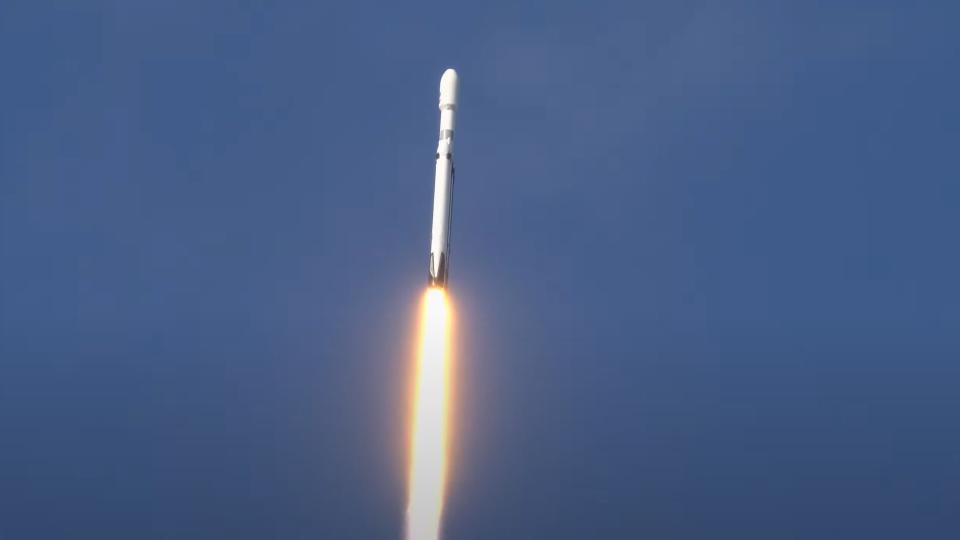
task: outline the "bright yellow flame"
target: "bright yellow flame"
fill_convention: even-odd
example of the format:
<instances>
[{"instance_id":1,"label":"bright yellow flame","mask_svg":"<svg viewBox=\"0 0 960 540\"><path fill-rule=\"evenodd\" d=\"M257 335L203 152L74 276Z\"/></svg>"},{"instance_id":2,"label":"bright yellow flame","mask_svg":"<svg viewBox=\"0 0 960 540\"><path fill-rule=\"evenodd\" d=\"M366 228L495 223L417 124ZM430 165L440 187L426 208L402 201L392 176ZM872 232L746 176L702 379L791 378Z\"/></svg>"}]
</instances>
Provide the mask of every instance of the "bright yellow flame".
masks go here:
<instances>
[{"instance_id":1,"label":"bright yellow flame","mask_svg":"<svg viewBox=\"0 0 960 540\"><path fill-rule=\"evenodd\" d=\"M407 540L435 540L439 538L447 464L448 424L448 403L450 376L450 308L445 291L437 288L429 288L424 298L421 320L421 332L417 363L415 395L412 424L411 456L407 516Z\"/></svg>"}]
</instances>

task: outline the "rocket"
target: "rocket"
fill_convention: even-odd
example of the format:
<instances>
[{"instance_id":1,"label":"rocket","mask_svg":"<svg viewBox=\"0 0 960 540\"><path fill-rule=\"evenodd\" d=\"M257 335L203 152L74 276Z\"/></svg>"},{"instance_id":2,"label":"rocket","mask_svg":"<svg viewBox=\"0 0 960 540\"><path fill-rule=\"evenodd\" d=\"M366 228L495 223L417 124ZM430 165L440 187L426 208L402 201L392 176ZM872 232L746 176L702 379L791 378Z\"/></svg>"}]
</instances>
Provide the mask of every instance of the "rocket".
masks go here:
<instances>
[{"instance_id":1,"label":"rocket","mask_svg":"<svg viewBox=\"0 0 960 540\"><path fill-rule=\"evenodd\" d=\"M428 280L428 286L446 288L450 261L450 234L452 214L452 199L455 172L453 162L453 142L458 89L458 75L454 69L448 69L443 73L440 83L439 107L440 111L439 141L435 159L435 173L433 215Z\"/></svg>"}]
</instances>

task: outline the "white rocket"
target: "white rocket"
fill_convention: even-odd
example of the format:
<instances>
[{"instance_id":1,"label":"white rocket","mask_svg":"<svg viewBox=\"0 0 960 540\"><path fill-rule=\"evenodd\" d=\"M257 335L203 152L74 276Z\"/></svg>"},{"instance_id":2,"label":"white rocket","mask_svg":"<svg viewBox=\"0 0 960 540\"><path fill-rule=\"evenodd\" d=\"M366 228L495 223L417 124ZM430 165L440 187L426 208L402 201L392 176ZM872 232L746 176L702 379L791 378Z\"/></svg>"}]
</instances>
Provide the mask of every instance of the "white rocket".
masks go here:
<instances>
[{"instance_id":1,"label":"white rocket","mask_svg":"<svg viewBox=\"0 0 960 540\"><path fill-rule=\"evenodd\" d=\"M458 75L454 69L447 69L441 78L439 103L440 115L439 141L436 155L434 200L428 283L432 287L446 287L449 268L450 248L450 233L452 213L452 197L454 182L453 143L458 87Z\"/></svg>"}]
</instances>

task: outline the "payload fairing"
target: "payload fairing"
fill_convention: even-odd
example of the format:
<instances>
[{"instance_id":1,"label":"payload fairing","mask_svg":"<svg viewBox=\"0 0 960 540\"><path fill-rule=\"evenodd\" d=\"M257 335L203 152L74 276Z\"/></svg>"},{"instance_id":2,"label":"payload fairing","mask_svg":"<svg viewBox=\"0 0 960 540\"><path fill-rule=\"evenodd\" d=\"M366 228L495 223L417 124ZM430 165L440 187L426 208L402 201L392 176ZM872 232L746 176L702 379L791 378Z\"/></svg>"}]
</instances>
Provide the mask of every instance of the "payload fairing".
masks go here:
<instances>
[{"instance_id":1,"label":"payload fairing","mask_svg":"<svg viewBox=\"0 0 960 540\"><path fill-rule=\"evenodd\" d=\"M439 103L440 115L439 141L436 156L434 204L428 279L428 284L433 287L446 287L450 261L450 234L452 214L452 199L455 172L453 162L453 141L455 125L455 115L457 107L458 76L455 70L447 69L441 78Z\"/></svg>"}]
</instances>

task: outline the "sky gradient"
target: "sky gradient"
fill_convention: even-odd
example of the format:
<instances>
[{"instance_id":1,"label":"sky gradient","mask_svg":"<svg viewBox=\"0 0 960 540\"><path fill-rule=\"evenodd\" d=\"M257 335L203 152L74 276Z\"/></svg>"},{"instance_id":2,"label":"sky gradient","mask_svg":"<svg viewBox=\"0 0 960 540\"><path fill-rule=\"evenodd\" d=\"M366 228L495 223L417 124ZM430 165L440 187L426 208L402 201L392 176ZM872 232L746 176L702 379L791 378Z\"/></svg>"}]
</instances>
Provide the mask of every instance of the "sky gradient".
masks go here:
<instances>
[{"instance_id":1,"label":"sky gradient","mask_svg":"<svg viewBox=\"0 0 960 540\"><path fill-rule=\"evenodd\" d=\"M450 281L458 335L457 423L445 530L447 539L960 538L960 250L960 104L960 10L951 2L723 2L548 3L540 6L481 1L453 7L385 3L107 2L4 2L0 18L0 537L20 540L60 538L400 539L404 512L408 390L418 303L427 277L439 75L454 66L461 77Z\"/></svg>"}]
</instances>

